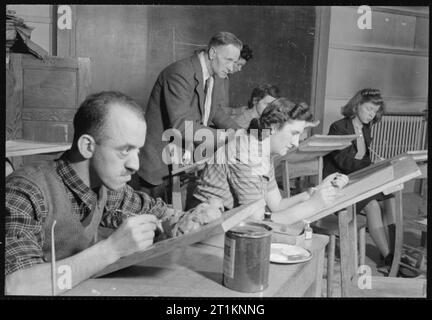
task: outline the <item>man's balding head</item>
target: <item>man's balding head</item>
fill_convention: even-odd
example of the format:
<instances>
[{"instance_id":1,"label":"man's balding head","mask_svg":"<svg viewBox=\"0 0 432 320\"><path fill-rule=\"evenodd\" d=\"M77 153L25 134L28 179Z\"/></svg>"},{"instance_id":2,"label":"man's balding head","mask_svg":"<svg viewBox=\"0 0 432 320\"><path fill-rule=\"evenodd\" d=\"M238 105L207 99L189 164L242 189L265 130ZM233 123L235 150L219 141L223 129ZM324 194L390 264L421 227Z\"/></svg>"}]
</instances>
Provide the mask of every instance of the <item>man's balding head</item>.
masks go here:
<instances>
[{"instance_id":1,"label":"man's balding head","mask_svg":"<svg viewBox=\"0 0 432 320\"><path fill-rule=\"evenodd\" d=\"M145 122L143 110L133 99L122 93L115 91L104 91L90 95L82 102L73 119L74 131L73 145L76 145L77 141L83 134L87 134L93 137L96 142L102 141L106 136L105 127L106 129L106 122L111 109L115 106L118 108L124 108L132 112L138 118Z\"/></svg>"}]
</instances>

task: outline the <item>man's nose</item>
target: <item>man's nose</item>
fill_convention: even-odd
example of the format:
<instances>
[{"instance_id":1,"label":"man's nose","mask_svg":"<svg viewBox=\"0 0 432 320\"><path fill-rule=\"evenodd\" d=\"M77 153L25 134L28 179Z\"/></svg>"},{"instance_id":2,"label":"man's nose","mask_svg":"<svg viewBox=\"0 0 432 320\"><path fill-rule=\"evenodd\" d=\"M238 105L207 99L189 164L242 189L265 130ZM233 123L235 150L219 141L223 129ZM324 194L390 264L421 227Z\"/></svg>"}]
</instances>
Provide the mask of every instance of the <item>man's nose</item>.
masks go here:
<instances>
[{"instance_id":1,"label":"man's nose","mask_svg":"<svg viewBox=\"0 0 432 320\"><path fill-rule=\"evenodd\" d=\"M125 164L125 167L129 170L135 172L139 169L139 160L138 153L132 153L128 159Z\"/></svg>"}]
</instances>

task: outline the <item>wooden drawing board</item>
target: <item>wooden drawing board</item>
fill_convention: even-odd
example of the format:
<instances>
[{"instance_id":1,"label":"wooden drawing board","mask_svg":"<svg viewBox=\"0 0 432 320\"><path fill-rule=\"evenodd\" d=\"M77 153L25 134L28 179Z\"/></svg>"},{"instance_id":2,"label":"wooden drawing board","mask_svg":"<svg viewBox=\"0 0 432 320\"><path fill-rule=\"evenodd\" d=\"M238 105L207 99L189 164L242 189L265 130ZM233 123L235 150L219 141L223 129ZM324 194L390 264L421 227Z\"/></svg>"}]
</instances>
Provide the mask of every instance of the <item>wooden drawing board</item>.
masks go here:
<instances>
[{"instance_id":1,"label":"wooden drawing board","mask_svg":"<svg viewBox=\"0 0 432 320\"><path fill-rule=\"evenodd\" d=\"M411 153L409 152L407 153L395 156L394 157L375 162L375 163L367 167L357 171L349 175L350 181L352 180L359 179L373 172L380 170L380 169L385 167L396 163L407 158L412 158L416 163L422 161L423 159L423 155L422 158L417 158ZM426 160L427 158L427 153L426 155Z\"/></svg>"},{"instance_id":2,"label":"wooden drawing board","mask_svg":"<svg viewBox=\"0 0 432 320\"><path fill-rule=\"evenodd\" d=\"M341 191L341 195L331 206L318 209L308 220L312 222L320 219L328 215L338 211L367 198L381 192L386 194L393 192L396 188L401 189L403 183L416 177L421 174L420 170L413 159L409 156L405 155L395 159L391 159L387 160L382 163L366 168L349 175L350 181Z\"/></svg>"},{"instance_id":3,"label":"wooden drawing board","mask_svg":"<svg viewBox=\"0 0 432 320\"><path fill-rule=\"evenodd\" d=\"M243 220L252 215L258 210L264 210L265 202L264 200L259 200L250 204L237 207L227 212L220 218L200 228L199 230L173 238L157 242L144 251L136 253L120 259L107 267L95 275L94 277L99 277L141 262L147 259L161 255L178 248L199 242L215 235L225 232L242 221Z\"/></svg>"},{"instance_id":4,"label":"wooden drawing board","mask_svg":"<svg viewBox=\"0 0 432 320\"><path fill-rule=\"evenodd\" d=\"M415 161L417 162L426 161L428 160L428 150L412 150L414 151L409 151L405 154L412 156Z\"/></svg>"},{"instance_id":5,"label":"wooden drawing board","mask_svg":"<svg viewBox=\"0 0 432 320\"><path fill-rule=\"evenodd\" d=\"M282 161L287 161L290 163L307 161L312 160L325 155L335 150L340 150L346 148L351 145L351 141L358 137L355 135L313 135L300 143L299 146L290 150L283 156L275 157L274 162L275 167Z\"/></svg>"},{"instance_id":6,"label":"wooden drawing board","mask_svg":"<svg viewBox=\"0 0 432 320\"><path fill-rule=\"evenodd\" d=\"M343 149L351 145L351 141L357 138L357 135L320 135L316 134L301 142L298 147L298 150L301 151L330 150L328 151Z\"/></svg>"}]
</instances>

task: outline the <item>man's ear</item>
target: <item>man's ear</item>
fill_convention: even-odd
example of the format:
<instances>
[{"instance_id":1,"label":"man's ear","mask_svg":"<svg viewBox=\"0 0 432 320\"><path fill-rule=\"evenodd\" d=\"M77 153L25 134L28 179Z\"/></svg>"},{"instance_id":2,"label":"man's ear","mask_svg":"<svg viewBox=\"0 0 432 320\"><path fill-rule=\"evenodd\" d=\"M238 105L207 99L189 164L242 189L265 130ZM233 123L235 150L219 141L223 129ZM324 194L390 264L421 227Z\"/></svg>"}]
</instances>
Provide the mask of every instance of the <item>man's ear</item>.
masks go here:
<instances>
[{"instance_id":1,"label":"man's ear","mask_svg":"<svg viewBox=\"0 0 432 320\"><path fill-rule=\"evenodd\" d=\"M87 134L84 134L79 137L77 144L77 147L80 153L85 159L89 159L93 156L95 149L96 143L93 137L92 136Z\"/></svg>"},{"instance_id":2,"label":"man's ear","mask_svg":"<svg viewBox=\"0 0 432 320\"><path fill-rule=\"evenodd\" d=\"M216 51L214 47L210 47L209 52L208 50L208 54L209 60L213 60L216 54Z\"/></svg>"}]
</instances>

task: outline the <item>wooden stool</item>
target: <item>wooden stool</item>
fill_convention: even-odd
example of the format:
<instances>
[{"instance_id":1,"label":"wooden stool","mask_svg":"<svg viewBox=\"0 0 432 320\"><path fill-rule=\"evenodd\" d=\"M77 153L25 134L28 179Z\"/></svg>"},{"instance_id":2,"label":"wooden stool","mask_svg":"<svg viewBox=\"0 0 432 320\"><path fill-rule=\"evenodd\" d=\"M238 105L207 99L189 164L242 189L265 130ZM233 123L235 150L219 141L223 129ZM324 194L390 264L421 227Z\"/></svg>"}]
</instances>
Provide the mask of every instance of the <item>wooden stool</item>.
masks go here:
<instances>
[{"instance_id":1,"label":"wooden stool","mask_svg":"<svg viewBox=\"0 0 432 320\"><path fill-rule=\"evenodd\" d=\"M400 265L412 270L420 274L426 275L426 262L427 250L426 246L427 228L427 218L413 221L408 221L407 224L412 227L413 227L417 230L421 231L420 249L403 243L403 248L418 254L418 256L415 260L415 266L401 262L400 261Z\"/></svg>"},{"instance_id":2,"label":"wooden stool","mask_svg":"<svg viewBox=\"0 0 432 320\"><path fill-rule=\"evenodd\" d=\"M329 243L327 249L327 297L332 297L332 286L334 271L336 237L339 237L339 230L338 217L335 213L319 220L312 224L313 232L324 234L329 236ZM366 217L357 214L357 219L358 241L359 252L358 257L359 265L365 265L366 241Z\"/></svg>"}]
</instances>

